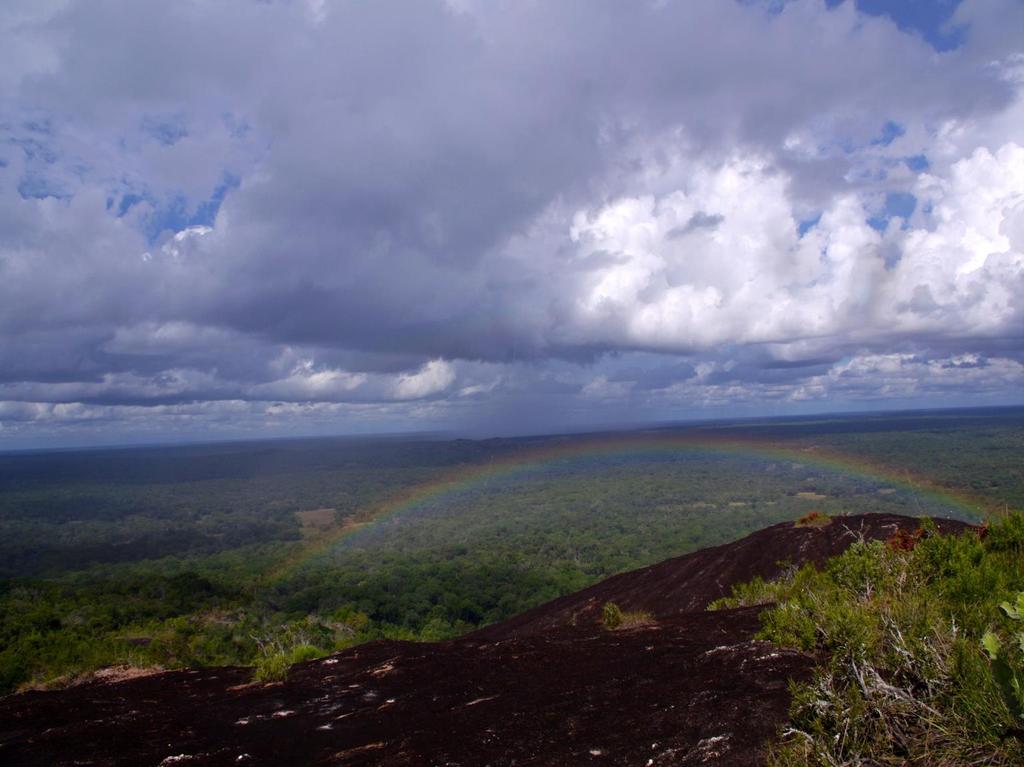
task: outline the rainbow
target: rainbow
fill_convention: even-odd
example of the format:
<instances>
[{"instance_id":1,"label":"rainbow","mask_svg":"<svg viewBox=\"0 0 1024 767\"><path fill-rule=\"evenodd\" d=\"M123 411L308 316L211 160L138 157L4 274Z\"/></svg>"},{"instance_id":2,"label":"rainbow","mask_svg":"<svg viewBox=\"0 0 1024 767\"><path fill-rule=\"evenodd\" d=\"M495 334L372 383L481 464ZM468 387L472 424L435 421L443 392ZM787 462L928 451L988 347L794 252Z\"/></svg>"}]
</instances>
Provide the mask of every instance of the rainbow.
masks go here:
<instances>
[{"instance_id":1,"label":"rainbow","mask_svg":"<svg viewBox=\"0 0 1024 767\"><path fill-rule=\"evenodd\" d=\"M285 577L338 544L378 527L389 520L424 509L442 499L482 488L487 484L537 472L563 462L583 462L601 457L662 456L696 454L749 457L797 463L814 468L869 480L912 493L967 518L978 519L991 510L989 503L963 491L943 487L928 478L818 446L783 446L776 442L703 435L648 433L611 436L549 438L540 445L494 456L487 462L460 465L441 473L437 478L401 491L375 506L358 513L354 519L315 539L268 575L275 580Z\"/></svg>"}]
</instances>

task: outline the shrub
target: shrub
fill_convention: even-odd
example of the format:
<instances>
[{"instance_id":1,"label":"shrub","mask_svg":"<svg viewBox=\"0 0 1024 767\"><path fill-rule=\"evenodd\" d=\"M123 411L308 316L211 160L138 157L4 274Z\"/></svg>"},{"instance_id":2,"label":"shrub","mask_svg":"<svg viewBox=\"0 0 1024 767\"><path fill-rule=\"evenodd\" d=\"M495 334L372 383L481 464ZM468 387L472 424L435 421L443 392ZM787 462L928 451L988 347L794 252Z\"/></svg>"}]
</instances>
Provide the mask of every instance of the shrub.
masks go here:
<instances>
[{"instance_id":1,"label":"shrub","mask_svg":"<svg viewBox=\"0 0 1024 767\"><path fill-rule=\"evenodd\" d=\"M292 648L288 655L289 661L292 665L306 661L315 659L323 656L326 652L315 646L307 644L303 644Z\"/></svg>"},{"instance_id":2,"label":"shrub","mask_svg":"<svg viewBox=\"0 0 1024 767\"><path fill-rule=\"evenodd\" d=\"M769 755L772 765L1007 765L1024 763L1024 731L1020 712L1024 706L1024 633L1020 624L1024 616L1024 525L1017 514L991 526L987 535L940 536L927 523L908 547L858 541L819 572L810 566L786 573L776 582L755 581L735 589L732 597L718 601L717 607L746 603L775 603L763 611L760 637L787 646L818 652L825 659L811 682L793 687L792 725Z\"/></svg>"},{"instance_id":3,"label":"shrub","mask_svg":"<svg viewBox=\"0 0 1024 767\"><path fill-rule=\"evenodd\" d=\"M315 616L309 616L304 619L279 626L262 635L251 635L258 648L258 655L254 667L254 678L258 681L277 681L285 679L291 665L323 656L333 649L338 649L337 634L347 635L346 625L324 622ZM342 642L343 647L348 642Z\"/></svg>"},{"instance_id":4,"label":"shrub","mask_svg":"<svg viewBox=\"0 0 1024 767\"><path fill-rule=\"evenodd\" d=\"M613 602L608 602L603 606L602 613L602 623L606 629L613 630L619 627L622 623L623 619L623 615L621 610L617 604Z\"/></svg>"}]
</instances>

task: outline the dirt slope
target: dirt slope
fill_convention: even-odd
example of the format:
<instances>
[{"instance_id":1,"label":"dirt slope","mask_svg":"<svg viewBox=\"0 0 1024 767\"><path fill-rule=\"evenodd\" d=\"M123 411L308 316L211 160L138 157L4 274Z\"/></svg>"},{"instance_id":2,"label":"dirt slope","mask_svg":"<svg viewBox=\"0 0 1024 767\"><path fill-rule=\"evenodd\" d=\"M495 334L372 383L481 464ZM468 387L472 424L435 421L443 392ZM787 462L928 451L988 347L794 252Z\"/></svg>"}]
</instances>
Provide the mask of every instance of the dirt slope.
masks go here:
<instances>
[{"instance_id":1,"label":"dirt slope","mask_svg":"<svg viewBox=\"0 0 1024 767\"><path fill-rule=\"evenodd\" d=\"M179 671L114 683L96 682L63 691L27 693L0 699L0 765L19 765L637 765L757 765L764 744L785 721L788 704L787 680L807 678L813 659L753 640L758 624L756 608L707 613L701 608L736 582L777 572L779 560L820 562L845 548L857 533L872 538L887 537L897 528L914 529L915 520L890 516L846 517L825 528L796 528L789 523L768 528L735 543L695 553L614 578L464 638L436 645L378 642L294 667L286 683L270 685L248 685L249 670L232 668ZM595 623L596 611L609 598L628 609L643 608L658 616L655 625L610 633Z\"/></svg>"}]
</instances>

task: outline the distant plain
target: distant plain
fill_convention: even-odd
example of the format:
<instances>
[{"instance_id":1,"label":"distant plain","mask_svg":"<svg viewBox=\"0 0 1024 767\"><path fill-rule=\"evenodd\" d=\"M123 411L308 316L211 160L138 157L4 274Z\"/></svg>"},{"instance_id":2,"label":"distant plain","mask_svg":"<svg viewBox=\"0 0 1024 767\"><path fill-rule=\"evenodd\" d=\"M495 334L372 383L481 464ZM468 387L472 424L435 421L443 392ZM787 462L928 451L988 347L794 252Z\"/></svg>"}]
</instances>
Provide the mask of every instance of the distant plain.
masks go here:
<instances>
[{"instance_id":1,"label":"distant plain","mask_svg":"<svg viewBox=\"0 0 1024 767\"><path fill-rule=\"evenodd\" d=\"M1024 408L1000 408L690 424L629 432L484 440L421 438L311 439L124 449L0 454L0 691L67 683L106 665L140 668L220 664L256 665L314 656L379 637L440 640L510 616L611 575L739 537L767 525L816 511L831 515L872 511L978 520L1024 506Z\"/></svg>"}]
</instances>

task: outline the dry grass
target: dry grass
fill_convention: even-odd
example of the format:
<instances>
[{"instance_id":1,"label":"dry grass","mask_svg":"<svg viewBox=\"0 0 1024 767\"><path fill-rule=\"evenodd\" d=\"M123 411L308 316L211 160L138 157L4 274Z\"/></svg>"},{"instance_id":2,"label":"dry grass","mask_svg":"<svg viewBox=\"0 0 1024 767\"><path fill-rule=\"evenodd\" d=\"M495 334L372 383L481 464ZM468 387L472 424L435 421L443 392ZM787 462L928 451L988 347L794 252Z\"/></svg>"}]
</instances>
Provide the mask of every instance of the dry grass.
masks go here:
<instances>
[{"instance_id":1,"label":"dry grass","mask_svg":"<svg viewBox=\"0 0 1024 767\"><path fill-rule=\"evenodd\" d=\"M794 524L797 527L823 527L828 525L832 522L831 518L819 511L812 511L799 518Z\"/></svg>"},{"instance_id":2,"label":"dry grass","mask_svg":"<svg viewBox=\"0 0 1024 767\"><path fill-rule=\"evenodd\" d=\"M646 611L632 611L622 613L622 621L616 628L616 630L628 629L654 625L656 621L651 613Z\"/></svg>"},{"instance_id":3,"label":"dry grass","mask_svg":"<svg viewBox=\"0 0 1024 767\"><path fill-rule=\"evenodd\" d=\"M143 667L125 664L97 669L90 672L74 674L69 674L46 680L32 680L18 687L16 692L59 690L95 682L108 684L163 673L166 669L160 666Z\"/></svg>"}]
</instances>

